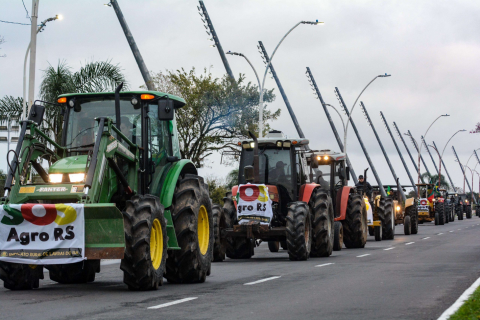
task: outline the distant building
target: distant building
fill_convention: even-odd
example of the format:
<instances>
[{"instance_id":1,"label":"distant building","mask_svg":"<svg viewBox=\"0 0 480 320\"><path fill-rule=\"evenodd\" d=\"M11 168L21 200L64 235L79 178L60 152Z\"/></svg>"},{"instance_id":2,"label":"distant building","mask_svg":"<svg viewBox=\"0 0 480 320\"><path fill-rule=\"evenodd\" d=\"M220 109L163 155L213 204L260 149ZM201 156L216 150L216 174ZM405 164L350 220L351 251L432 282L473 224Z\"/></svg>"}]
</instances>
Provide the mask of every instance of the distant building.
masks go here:
<instances>
[{"instance_id":1,"label":"distant building","mask_svg":"<svg viewBox=\"0 0 480 320\"><path fill-rule=\"evenodd\" d=\"M19 138L19 131L20 133L18 119L12 119L9 121L6 119L0 119L0 158L1 156L0 163L2 164L1 169L5 172L7 171L6 158L8 150L15 149ZM10 154L10 160L12 160L13 154Z\"/></svg>"}]
</instances>

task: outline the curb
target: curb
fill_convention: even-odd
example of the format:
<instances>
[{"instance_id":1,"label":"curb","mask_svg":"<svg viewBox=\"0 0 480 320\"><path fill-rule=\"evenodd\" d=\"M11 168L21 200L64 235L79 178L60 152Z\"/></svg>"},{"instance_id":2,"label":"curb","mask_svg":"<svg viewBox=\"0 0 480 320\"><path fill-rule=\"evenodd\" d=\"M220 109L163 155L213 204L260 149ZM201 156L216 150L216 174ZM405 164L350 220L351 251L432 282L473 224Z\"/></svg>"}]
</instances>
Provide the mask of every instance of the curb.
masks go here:
<instances>
[{"instance_id":1,"label":"curb","mask_svg":"<svg viewBox=\"0 0 480 320\"><path fill-rule=\"evenodd\" d=\"M442 313L442 315L436 320L446 320L456 312L473 293L480 285L480 278L478 278L468 289L464 291L462 295L453 303L454 304Z\"/></svg>"}]
</instances>

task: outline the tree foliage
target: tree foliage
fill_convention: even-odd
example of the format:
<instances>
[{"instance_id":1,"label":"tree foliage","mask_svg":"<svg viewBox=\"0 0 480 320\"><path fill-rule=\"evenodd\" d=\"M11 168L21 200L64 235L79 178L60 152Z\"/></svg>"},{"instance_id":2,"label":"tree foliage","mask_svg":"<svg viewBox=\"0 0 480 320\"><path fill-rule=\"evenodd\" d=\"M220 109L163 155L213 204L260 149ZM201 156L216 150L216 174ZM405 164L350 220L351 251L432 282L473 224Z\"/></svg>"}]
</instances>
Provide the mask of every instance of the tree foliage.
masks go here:
<instances>
[{"instance_id":1,"label":"tree foliage","mask_svg":"<svg viewBox=\"0 0 480 320\"><path fill-rule=\"evenodd\" d=\"M215 152L230 151L236 150L236 142L240 139L248 137L248 131L258 132L259 95L258 87L246 81L244 75L239 75L238 80L234 81L227 75L221 78L215 78L206 69L199 75L193 67L189 72L183 69L165 73L159 72L154 77L155 87L160 91L177 95L185 99L187 105L176 112L177 126L179 137L182 158L190 159L200 168L204 163L205 158ZM268 110L265 104L264 109L264 134L270 130L268 122L277 119L280 114L280 109L273 111ZM269 104L275 97L272 90L265 90L264 101Z\"/></svg>"},{"instance_id":2,"label":"tree foliage","mask_svg":"<svg viewBox=\"0 0 480 320\"><path fill-rule=\"evenodd\" d=\"M438 182L438 174L434 175L431 175L427 172L425 172L421 175L422 177L426 183L430 183L437 184ZM446 180L446 178L442 173L440 180L440 188L443 188L447 190L450 190L451 186L450 185Z\"/></svg>"},{"instance_id":3,"label":"tree foliage","mask_svg":"<svg viewBox=\"0 0 480 320\"><path fill-rule=\"evenodd\" d=\"M114 91L116 87L119 83L124 82L124 90L128 89L128 85L119 65L115 65L108 61L98 61L88 62L74 73L65 61L59 61L58 65L54 67L50 65L43 73L39 94L41 100L52 103L56 103L58 95L69 93L103 92ZM59 143L61 136L63 116L61 108L57 106L48 105L45 112L44 121L42 125L45 132L51 136ZM3 120L9 117L20 117L24 103L22 98L15 98L11 96L6 96L0 100L0 116Z\"/></svg>"}]
</instances>

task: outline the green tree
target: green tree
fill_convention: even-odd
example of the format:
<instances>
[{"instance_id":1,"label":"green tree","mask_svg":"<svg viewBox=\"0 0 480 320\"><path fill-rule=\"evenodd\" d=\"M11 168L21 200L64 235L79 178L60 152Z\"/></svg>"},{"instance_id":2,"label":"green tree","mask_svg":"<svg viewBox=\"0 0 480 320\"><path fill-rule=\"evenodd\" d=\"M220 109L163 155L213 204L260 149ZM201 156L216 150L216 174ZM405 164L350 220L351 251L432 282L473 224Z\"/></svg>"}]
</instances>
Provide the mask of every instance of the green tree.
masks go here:
<instances>
[{"instance_id":1,"label":"green tree","mask_svg":"<svg viewBox=\"0 0 480 320\"><path fill-rule=\"evenodd\" d=\"M206 182L208 186L209 190L210 197L212 200L213 204L218 204L222 206L224 202L223 199L226 195L226 194L229 190L225 185L225 184L224 180L214 176L210 176L206 178Z\"/></svg>"},{"instance_id":2,"label":"green tree","mask_svg":"<svg viewBox=\"0 0 480 320\"><path fill-rule=\"evenodd\" d=\"M190 71L180 70L165 73L159 72L154 77L155 87L160 91L174 94L186 99L186 106L176 112L176 116L182 157L190 159L199 167L203 166L204 159L214 152L231 151L237 150L237 141L248 137L248 130L258 133L258 115L259 109L258 104L259 98L258 87L246 81L244 75L240 75L236 81L232 81L228 74L221 78L214 78L212 74L205 69L203 73L197 74L194 67ZM271 111L264 105L264 134L270 130L268 122L277 119L281 110ZM266 103L272 102L275 97L272 90L265 91L264 98Z\"/></svg>"},{"instance_id":3,"label":"green tree","mask_svg":"<svg viewBox=\"0 0 480 320\"><path fill-rule=\"evenodd\" d=\"M427 172L426 172L421 175L421 176L424 180L426 183L430 183L437 184L438 182L438 174L434 175L427 174L429 173ZM446 181L446 177L443 175L441 175L440 184L440 188L445 188L443 189L449 190L450 188L450 184Z\"/></svg>"},{"instance_id":4,"label":"green tree","mask_svg":"<svg viewBox=\"0 0 480 320\"><path fill-rule=\"evenodd\" d=\"M229 173L226 178L227 182L226 186L229 190L233 188L233 186L238 185L238 180L239 170L238 168L229 172Z\"/></svg>"},{"instance_id":5,"label":"green tree","mask_svg":"<svg viewBox=\"0 0 480 320\"><path fill-rule=\"evenodd\" d=\"M42 80L40 86L40 99L47 102L56 103L58 96L65 93L78 93L114 91L116 87L119 83L124 82L123 90L129 89L119 64L113 65L110 61L97 61L89 62L82 66L77 72L72 72L71 68L67 65L65 61L59 61L58 65L54 67L50 65L43 73ZM45 112L44 121L42 125L45 132L59 142L61 137L63 116L61 107L48 105ZM23 99L10 96L6 96L0 100L0 119L4 120L10 117L19 118L22 113Z\"/></svg>"}]
</instances>

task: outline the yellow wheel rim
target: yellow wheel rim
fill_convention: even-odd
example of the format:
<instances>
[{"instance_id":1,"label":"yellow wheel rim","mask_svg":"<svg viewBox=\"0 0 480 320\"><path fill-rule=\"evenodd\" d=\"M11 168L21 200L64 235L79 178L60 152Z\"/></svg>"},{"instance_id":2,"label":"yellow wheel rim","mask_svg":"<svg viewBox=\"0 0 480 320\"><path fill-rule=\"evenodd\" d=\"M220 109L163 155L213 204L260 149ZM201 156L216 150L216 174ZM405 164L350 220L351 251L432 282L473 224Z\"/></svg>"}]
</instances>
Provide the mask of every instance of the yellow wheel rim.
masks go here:
<instances>
[{"instance_id":1,"label":"yellow wheel rim","mask_svg":"<svg viewBox=\"0 0 480 320\"><path fill-rule=\"evenodd\" d=\"M155 219L152 226L150 238L150 254L153 267L157 270L160 266L162 260L163 254L163 234L161 225L159 220Z\"/></svg>"},{"instance_id":2,"label":"yellow wheel rim","mask_svg":"<svg viewBox=\"0 0 480 320\"><path fill-rule=\"evenodd\" d=\"M210 232L209 227L209 222L208 213L206 207L202 205L200 208L198 215L197 233L199 246L201 254L204 255L207 253L209 245Z\"/></svg>"}]
</instances>

